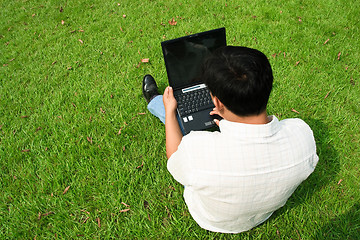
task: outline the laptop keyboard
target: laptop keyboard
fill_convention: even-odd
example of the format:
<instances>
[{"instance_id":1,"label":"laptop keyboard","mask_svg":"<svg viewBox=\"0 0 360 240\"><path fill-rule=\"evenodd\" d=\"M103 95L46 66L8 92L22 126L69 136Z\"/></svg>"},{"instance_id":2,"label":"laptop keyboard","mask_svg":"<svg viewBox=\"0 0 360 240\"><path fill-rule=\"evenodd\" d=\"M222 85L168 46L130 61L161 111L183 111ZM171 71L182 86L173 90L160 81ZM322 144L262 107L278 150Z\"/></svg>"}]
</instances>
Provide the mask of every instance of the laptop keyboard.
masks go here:
<instances>
[{"instance_id":1,"label":"laptop keyboard","mask_svg":"<svg viewBox=\"0 0 360 240\"><path fill-rule=\"evenodd\" d=\"M200 111L209 108L211 108L213 105L209 90L206 88L201 88L203 89L196 90L189 92L177 94L174 96L177 101L179 114L182 116L185 115Z\"/></svg>"}]
</instances>

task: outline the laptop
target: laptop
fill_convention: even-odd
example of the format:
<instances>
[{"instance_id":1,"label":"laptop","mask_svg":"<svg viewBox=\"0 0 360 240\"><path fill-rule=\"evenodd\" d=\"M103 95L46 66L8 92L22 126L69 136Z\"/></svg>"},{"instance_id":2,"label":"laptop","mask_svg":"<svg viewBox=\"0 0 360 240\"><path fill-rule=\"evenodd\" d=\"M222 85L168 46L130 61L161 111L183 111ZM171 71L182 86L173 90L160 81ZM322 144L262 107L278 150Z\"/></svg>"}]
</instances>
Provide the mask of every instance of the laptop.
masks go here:
<instances>
[{"instance_id":1,"label":"laptop","mask_svg":"<svg viewBox=\"0 0 360 240\"><path fill-rule=\"evenodd\" d=\"M165 63L169 84L174 90L174 95L178 103L177 110L179 121L185 135L192 131L209 129L215 127L214 117L209 114L214 107L209 91L206 86L199 77L202 63L208 55L217 49L226 45L226 35L225 28L220 28L165 41L161 43Z\"/></svg>"}]
</instances>

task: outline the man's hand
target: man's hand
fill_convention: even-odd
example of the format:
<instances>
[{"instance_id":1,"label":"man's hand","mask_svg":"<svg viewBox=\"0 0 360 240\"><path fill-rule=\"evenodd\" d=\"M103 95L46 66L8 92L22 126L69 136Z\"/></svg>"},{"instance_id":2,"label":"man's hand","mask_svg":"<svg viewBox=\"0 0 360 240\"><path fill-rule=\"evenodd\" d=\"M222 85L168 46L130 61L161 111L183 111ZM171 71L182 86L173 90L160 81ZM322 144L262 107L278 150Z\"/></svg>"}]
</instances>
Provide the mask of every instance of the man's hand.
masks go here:
<instances>
[{"instance_id":1,"label":"man's hand","mask_svg":"<svg viewBox=\"0 0 360 240\"><path fill-rule=\"evenodd\" d=\"M172 87L167 87L164 92L163 97L163 101L165 109L166 114L168 113L172 114L175 113L177 106L177 102L174 96Z\"/></svg>"},{"instance_id":2,"label":"man's hand","mask_svg":"<svg viewBox=\"0 0 360 240\"><path fill-rule=\"evenodd\" d=\"M220 111L215 107L216 108L212 108L214 109L210 112L210 115L219 115L222 119L223 117ZM216 119L214 119L215 124L218 126L219 126L220 120Z\"/></svg>"}]
</instances>

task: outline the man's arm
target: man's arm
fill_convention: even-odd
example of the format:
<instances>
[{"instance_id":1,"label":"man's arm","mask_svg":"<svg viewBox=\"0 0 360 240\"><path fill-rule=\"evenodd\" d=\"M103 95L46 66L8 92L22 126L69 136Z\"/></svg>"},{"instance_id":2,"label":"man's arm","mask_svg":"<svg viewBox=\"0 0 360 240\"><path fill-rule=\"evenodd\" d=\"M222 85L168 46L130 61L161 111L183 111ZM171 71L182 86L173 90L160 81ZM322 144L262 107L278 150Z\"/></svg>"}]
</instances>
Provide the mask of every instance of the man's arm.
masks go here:
<instances>
[{"instance_id":1,"label":"man's arm","mask_svg":"<svg viewBox=\"0 0 360 240\"><path fill-rule=\"evenodd\" d=\"M168 160L174 152L176 152L183 136L180 129L177 119L176 114L177 103L175 97L174 99L173 90L171 87L167 87L164 92L163 96L163 100L165 108L165 120L166 142L166 153Z\"/></svg>"}]
</instances>

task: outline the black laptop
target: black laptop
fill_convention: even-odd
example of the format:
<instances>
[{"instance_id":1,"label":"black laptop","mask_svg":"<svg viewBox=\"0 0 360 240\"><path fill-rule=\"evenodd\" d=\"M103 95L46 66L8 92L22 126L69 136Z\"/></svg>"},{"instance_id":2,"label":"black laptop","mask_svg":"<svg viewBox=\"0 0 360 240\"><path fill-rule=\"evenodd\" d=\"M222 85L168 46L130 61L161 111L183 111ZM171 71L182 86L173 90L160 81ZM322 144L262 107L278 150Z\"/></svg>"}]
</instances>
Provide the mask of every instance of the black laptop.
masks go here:
<instances>
[{"instance_id":1,"label":"black laptop","mask_svg":"<svg viewBox=\"0 0 360 240\"><path fill-rule=\"evenodd\" d=\"M226 38L225 27L213 30L194 34L171 40L165 41L161 43L169 84L174 90L174 95L178 103L177 112L180 119L180 123L186 135L193 130L202 130L215 127L214 117L209 115L214 107L208 90L206 86L199 77L201 66L205 58L211 53L217 49L226 45Z\"/></svg>"}]
</instances>

